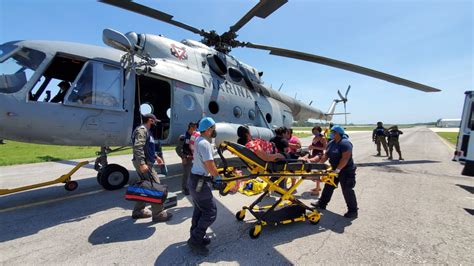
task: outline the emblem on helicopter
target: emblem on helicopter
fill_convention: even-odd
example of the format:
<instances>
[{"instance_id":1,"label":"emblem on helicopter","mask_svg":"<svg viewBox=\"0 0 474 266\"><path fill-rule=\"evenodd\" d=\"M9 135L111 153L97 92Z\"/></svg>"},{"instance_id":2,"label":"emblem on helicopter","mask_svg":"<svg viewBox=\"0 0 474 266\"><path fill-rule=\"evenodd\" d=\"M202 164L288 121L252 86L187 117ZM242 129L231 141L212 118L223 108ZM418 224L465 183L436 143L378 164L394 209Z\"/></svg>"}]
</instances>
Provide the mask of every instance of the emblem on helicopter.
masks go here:
<instances>
[{"instance_id":1,"label":"emblem on helicopter","mask_svg":"<svg viewBox=\"0 0 474 266\"><path fill-rule=\"evenodd\" d=\"M184 47L179 47L174 44L171 44L171 49L170 47L171 54L180 60L187 60L188 58L188 56L186 52L186 48Z\"/></svg>"}]
</instances>

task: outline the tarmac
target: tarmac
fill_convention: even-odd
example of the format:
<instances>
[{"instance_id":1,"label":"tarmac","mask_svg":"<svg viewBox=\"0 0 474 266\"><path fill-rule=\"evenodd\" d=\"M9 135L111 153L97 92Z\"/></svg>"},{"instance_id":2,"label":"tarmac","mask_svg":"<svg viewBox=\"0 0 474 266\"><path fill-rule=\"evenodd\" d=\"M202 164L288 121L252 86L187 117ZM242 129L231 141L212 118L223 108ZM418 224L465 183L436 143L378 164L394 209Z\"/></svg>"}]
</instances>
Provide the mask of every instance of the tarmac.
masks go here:
<instances>
[{"instance_id":1,"label":"tarmac","mask_svg":"<svg viewBox=\"0 0 474 266\"><path fill-rule=\"evenodd\" d=\"M170 209L174 218L166 223L152 223L150 219L131 220L132 202L124 201L124 189L106 192L97 183L92 163L81 169L72 177L80 184L77 190L69 192L60 184L0 197L0 265L48 264L99 265L123 264L158 265L218 264L233 265L282 265L345 264L410 264L414 263L474 265L474 178L460 175L463 165L452 161L453 151L437 134L425 127L402 129L405 133L399 138L405 162L376 156L375 146L371 140L371 132L348 132L354 145L354 159L358 166L356 192L359 205L359 218L352 220L343 217L346 207L340 189L336 189L332 200L317 225L301 222L277 226L265 226L259 238L251 239L248 232L255 221L248 212L243 223L236 220L234 214L256 198L240 194L221 196L214 192L218 210L217 220L207 232L212 239L209 256L205 257L193 254L185 243L188 238L193 208L190 197L180 193L181 164L174 151L165 151L164 155L170 174L163 182L169 185L171 191L178 192L178 206ZM53 179L70 170L79 160L0 167L0 188L10 188ZM318 199L308 193L315 183L306 180L298 189L297 198L308 204ZM117 163L130 170L132 183L136 177L129 155L109 156L109 163ZM303 143L308 144L311 138L305 138Z\"/></svg>"}]
</instances>

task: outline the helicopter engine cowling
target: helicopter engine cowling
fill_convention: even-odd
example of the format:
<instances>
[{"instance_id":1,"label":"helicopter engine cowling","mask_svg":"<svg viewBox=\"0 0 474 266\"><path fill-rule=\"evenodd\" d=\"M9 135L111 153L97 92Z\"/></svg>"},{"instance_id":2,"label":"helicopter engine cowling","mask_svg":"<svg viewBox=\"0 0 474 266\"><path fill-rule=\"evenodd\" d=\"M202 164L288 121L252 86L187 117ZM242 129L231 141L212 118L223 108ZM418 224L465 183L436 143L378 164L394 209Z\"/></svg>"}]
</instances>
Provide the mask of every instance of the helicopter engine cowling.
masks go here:
<instances>
[{"instance_id":1,"label":"helicopter engine cowling","mask_svg":"<svg viewBox=\"0 0 474 266\"><path fill-rule=\"evenodd\" d=\"M215 140L215 144L218 145L224 141L237 142L238 137L237 134L237 130L242 124L227 123L223 122L218 122L220 123L216 123L216 130L217 136ZM274 132L267 128L262 127L248 126L249 127L252 138L259 138L267 140L270 140L270 138L274 137Z\"/></svg>"}]
</instances>

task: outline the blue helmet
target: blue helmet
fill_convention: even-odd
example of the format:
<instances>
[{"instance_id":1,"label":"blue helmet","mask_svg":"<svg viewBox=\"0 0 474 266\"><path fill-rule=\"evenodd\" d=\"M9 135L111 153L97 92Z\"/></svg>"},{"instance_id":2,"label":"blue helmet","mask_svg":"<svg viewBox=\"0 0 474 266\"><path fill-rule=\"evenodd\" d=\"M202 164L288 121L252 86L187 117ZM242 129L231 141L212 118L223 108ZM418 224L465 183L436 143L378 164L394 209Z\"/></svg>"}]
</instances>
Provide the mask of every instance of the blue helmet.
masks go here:
<instances>
[{"instance_id":1,"label":"blue helmet","mask_svg":"<svg viewBox=\"0 0 474 266\"><path fill-rule=\"evenodd\" d=\"M205 117L201 119L199 123L198 130L199 131L201 132L206 131L206 130L214 125L215 125L215 121L210 117Z\"/></svg>"}]
</instances>

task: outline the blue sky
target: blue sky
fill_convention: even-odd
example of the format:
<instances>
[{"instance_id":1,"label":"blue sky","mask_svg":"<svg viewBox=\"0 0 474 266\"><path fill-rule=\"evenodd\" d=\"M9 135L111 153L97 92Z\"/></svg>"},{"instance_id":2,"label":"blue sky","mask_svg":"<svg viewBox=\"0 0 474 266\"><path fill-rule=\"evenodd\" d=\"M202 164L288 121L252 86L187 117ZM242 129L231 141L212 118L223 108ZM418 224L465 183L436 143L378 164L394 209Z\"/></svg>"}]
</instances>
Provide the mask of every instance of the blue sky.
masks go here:
<instances>
[{"instance_id":1,"label":"blue sky","mask_svg":"<svg viewBox=\"0 0 474 266\"><path fill-rule=\"evenodd\" d=\"M442 89L439 93L426 93L346 71L306 62L269 55L263 51L248 49L234 49L232 55L264 72L263 79L275 89L284 83L282 92L306 102L313 100L313 105L322 110L327 110L338 89L345 90L350 83L351 87L348 105L348 122L359 123L374 123L381 120L387 123L409 123L434 121L440 118L460 118L465 90L473 90L473 1L399 0L376 1L372 0L343 1L339 0L291 0L265 20L255 18L238 32L240 40L306 52L357 64ZM200 40L199 36L164 23L91 0L54 1L50 0L0 0L0 42L23 39L60 40L92 44L103 46L101 33L104 28L112 28L122 32L157 33L179 41L186 38ZM251 8L258 1L232 0L161 0L139 2L174 15L174 19L199 28L224 32ZM335 123L344 121L343 115L335 118ZM338 113L343 111L342 105L337 108Z\"/></svg>"}]
</instances>

